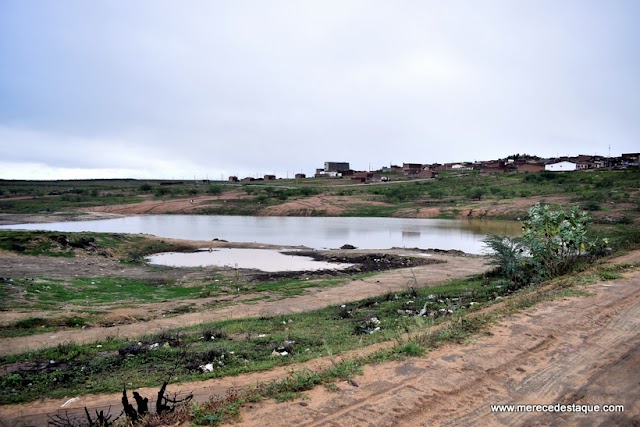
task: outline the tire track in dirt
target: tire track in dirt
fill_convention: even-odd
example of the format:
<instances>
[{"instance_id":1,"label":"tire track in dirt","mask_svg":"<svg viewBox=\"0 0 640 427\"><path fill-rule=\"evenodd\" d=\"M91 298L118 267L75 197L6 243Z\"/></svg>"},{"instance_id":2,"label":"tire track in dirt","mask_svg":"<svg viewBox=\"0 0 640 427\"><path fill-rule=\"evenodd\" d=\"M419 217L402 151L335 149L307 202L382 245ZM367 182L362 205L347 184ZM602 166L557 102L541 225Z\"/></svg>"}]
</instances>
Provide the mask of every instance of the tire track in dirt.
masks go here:
<instances>
[{"instance_id":1,"label":"tire track in dirt","mask_svg":"<svg viewBox=\"0 0 640 427\"><path fill-rule=\"evenodd\" d=\"M302 405L297 402L276 405L270 401L247 408L239 425L366 426L406 426L429 425L460 426L493 425L530 425L544 419L541 425L636 425L640 420L640 397L637 386L640 382L640 372L634 364L640 357L640 272L636 270L613 282L592 285L588 288L596 293L595 297L572 298L540 304L517 315L505 319L490 329L490 335L479 339L469 346L447 346L433 352L426 357L367 367L356 388L341 384L342 391L334 393L318 388L308 393L311 398ZM489 404L556 404L625 404L625 414L591 414L491 413Z\"/></svg>"}]
</instances>

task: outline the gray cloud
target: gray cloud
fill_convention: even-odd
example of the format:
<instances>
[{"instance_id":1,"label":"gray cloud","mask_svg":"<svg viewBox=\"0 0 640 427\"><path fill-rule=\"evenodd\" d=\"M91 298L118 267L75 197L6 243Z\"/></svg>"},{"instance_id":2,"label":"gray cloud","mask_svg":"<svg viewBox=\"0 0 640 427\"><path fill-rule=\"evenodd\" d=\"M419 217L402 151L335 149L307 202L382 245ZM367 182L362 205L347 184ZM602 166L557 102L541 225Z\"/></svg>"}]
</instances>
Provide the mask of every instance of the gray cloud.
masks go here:
<instances>
[{"instance_id":1,"label":"gray cloud","mask_svg":"<svg viewBox=\"0 0 640 427\"><path fill-rule=\"evenodd\" d=\"M40 2L37 7L24 2L9 0L0 5L0 51L4 65L0 80L0 178L77 177L188 177L194 174L211 175L311 172L326 160L347 160L356 168L378 167L391 162L438 162L495 158L521 151L543 155L596 153L637 151L640 110L640 34L633 20L640 10L634 2L563 1L403 2L360 1L298 2L291 1L187 2Z\"/></svg>"}]
</instances>

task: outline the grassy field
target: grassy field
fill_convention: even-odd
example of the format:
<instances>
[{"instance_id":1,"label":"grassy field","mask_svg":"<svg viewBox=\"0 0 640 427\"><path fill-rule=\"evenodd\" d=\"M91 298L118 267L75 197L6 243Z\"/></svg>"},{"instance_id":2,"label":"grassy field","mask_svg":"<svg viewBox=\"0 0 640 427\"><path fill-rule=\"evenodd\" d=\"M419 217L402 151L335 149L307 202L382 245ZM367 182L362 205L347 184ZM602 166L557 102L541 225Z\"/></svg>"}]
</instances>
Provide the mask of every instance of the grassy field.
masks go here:
<instances>
[{"instance_id":1,"label":"grassy field","mask_svg":"<svg viewBox=\"0 0 640 427\"><path fill-rule=\"evenodd\" d=\"M63 212L74 211L93 206L136 203L149 198L159 200L194 197L200 195L219 195L229 191L238 191L246 195L243 199L229 200L222 206L213 204L196 212L204 214L222 214L247 215L258 214L262 209L293 200L299 200L318 195L354 196L358 199L347 205L343 216L387 216L400 215L408 209L437 206L450 209L442 217L456 216L456 207L483 200L502 202L514 199L545 196L566 196L568 202L591 212L608 211L618 206L624 206L626 222L636 218L640 209L640 170L617 171L594 170L570 173L500 174L484 175L474 171L456 172L448 171L440 172L438 179L413 181L399 175L392 175L389 183L354 184L348 178L260 181L238 183L182 181L95 180L85 181L0 181L0 214ZM384 206L363 205L362 200L385 202ZM321 216L326 213L319 208L311 214Z\"/></svg>"},{"instance_id":2,"label":"grassy field","mask_svg":"<svg viewBox=\"0 0 640 427\"><path fill-rule=\"evenodd\" d=\"M44 396L59 397L80 392L117 392L125 381L133 387L158 385L180 358L184 358L175 374L179 381L209 378L266 369L276 366L341 352L396 338L417 322L435 324L486 304L513 291L508 284L500 280L486 280L475 278L428 289L395 293L298 315L234 320L206 324L193 328L167 331L162 334L131 341L108 339L96 345L62 345L56 348L3 359L2 364L23 362L40 366L54 360L57 368L33 373L18 373L0 378L0 403L22 401ZM199 366L214 362L216 367L213 372L203 373ZM426 317L417 319L416 314L426 306Z\"/></svg>"},{"instance_id":3,"label":"grassy field","mask_svg":"<svg viewBox=\"0 0 640 427\"><path fill-rule=\"evenodd\" d=\"M232 320L204 324L194 327L171 330L129 341L111 337L90 345L63 344L51 349L4 357L0 363L8 371L15 365L16 370L0 378L0 404L28 401L43 397L61 397L86 393L119 392L124 382L130 388L160 385L172 371L172 381L200 380L262 370L337 354L383 341L400 340L405 334L424 330L436 325L453 323L459 325L438 339L454 341L475 331L474 319L464 317L507 296L531 292L533 288L518 290L499 277L475 277L425 289L412 289L301 314ZM601 267L572 276L563 286L590 283L599 279L609 280L620 277L620 268ZM393 350L397 354L414 354L424 351L425 342L411 344L407 342ZM202 368L210 363L211 369Z\"/></svg>"}]
</instances>

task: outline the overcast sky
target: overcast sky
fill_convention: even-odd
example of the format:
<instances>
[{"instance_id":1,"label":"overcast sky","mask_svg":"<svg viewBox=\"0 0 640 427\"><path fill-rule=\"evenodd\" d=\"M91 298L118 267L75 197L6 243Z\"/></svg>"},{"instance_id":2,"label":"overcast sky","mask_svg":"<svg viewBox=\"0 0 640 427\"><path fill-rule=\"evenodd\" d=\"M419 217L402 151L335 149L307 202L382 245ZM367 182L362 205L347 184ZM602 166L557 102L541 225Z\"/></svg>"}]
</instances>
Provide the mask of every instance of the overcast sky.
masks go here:
<instances>
[{"instance_id":1,"label":"overcast sky","mask_svg":"<svg viewBox=\"0 0 640 427\"><path fill-rule=\"evenodd\" d=\"M0 179L135 178L226 178L230 175L252 176L276 173L280 178L300 171L311 174L326 161L346 161L359 170L406 162L423 163L484 160L522 152L544 156L593 154L640 152L640 0L519 0L279 1L1 0L0 5Z\"/></svg>"}]
</instances>

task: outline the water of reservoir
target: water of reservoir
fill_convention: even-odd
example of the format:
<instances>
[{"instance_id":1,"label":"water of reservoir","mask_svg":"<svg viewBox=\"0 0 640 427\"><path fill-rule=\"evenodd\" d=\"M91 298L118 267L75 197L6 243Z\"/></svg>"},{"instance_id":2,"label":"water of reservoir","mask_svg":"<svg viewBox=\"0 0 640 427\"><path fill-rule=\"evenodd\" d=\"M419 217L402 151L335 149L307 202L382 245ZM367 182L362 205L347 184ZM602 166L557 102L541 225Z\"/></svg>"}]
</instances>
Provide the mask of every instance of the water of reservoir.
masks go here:
<instances>
[{"instance_id":1,"label":"water of reservoir","mask_svg":"<svg viewBox=\"0 0 640 427\"><path fill-rule=\"evenodd\" d=\"M412 218L326 217L266 217L244 216L168 215L142 215L114 219L0 226L1 228L74 232L88 231L92 232L143 233L163 237L196 240L224 239L233 242L251 242L291 246L302 245L314 249L337 248L345 244L365 249L385 249L393 247L454 249L476 254L483 253L484 247L482 240L489 234L510 236L519 235L521 228L520 223L511 221L420 219Z\"/></svg>"},{"instance_id":2,"label":"water of reservoir","mask_svg":"<svg viewBox=\"0 0 640 427\"><path fill-rule=\"evenodd\" d=\"M310 257L284 254L276 250L260 249L245 249L219 248L221 249L203 250L192 253L184 253L170 252L151 255L146 259L152 264L179 267L217 266L224 267L256 269L268 272L291 271L312 271L332 269L342 269L350 267L352 264L317 261Z\"/></svg>"}]
</instances>

